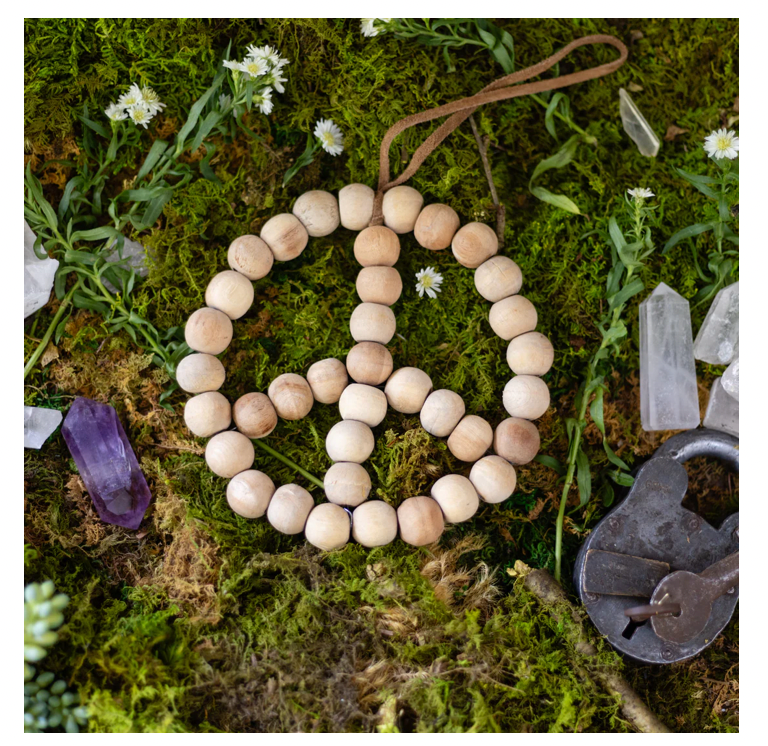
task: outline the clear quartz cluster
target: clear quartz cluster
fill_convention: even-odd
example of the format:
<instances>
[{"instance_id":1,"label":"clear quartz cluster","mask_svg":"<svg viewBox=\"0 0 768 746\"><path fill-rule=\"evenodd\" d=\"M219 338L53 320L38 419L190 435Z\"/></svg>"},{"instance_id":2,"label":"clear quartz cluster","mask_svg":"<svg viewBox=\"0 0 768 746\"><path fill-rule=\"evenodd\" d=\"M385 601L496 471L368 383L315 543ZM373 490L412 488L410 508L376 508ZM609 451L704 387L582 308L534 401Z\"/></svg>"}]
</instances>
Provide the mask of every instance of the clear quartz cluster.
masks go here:
<instances>
[{"instance_id":1,"label":"clear quartz cluster","mask_svg":"<svg viewBox=\"0 0 768 746\"><path fill-rule=\"evenodd\" d=\"M25 220L24 237L24 319L42 307L48 302L59 262L54 259L39 259L34 251L34 244L36 236Z\"/></svg>"},{"instance_id":2,"label":"clear quartz cluster","mask_svg":"<svg viewBox=\"0 0 768 746\"><path fill-rule=\"evenodd\" d=\"M723 387L722 378L716 378L711 388L706 413L703 421L704 427L726 432L739 438L739 402L727 393Z\"/></svg>"},{"instance_id":3,"label":"clear quartz cluster","mask_svg":"<svg viewBox=\"0 0 768 746\"><path fill-rule=\"evenodd\" d=\"M737 401L739 400L739 359L737 356L727 368L722 377L722 385L724 390L733 398Z\"/></svg>"},{"instance_id":4,"label":"clear quartz cluster","mask_svg":"<svg viewBox=\"0 0 768 746\"><path fill-rule=\"evenodd\" d=\"M58 410L45 408L24 406L24 448L40 449L50 435L54 432L61 422L63 417L62 413Z\"/></svg>"},{"instance_id":5,"label":"clear quartz cluster","mask_svg":"<svg viewBox=\"0 0 768 746\"><path fill-rule=\"evenodd\" d=\"M620 115L624 130L635 143L642 156L655 157L660 149L660 141L626 90L622 88L619 90L620 108Z\"/></svg>"},{"instance_id":6,"label":"clear quartz cluster","mask_svg":"<svg viewBox=\"0 0 768 746\"><path fill-rule=\"evenodd\" d=\"M696 359L715 365L725 365L730 363L734 357L738 357L739 333L739 283L737 282L720 290L713 301L694 342L694 354Z\"/></svg>"},{"instance_id":7,"label":"clear quartz cluster","mask_svg":"<svg viewBox=\"0 0 768 746\"><path fill-rule=\"evenodd\" d=\"M647 299L640 304L640 362L641 414L642 428L647 431L678 429L692 429L699 425L700 419L689 302L665 284L661 282Z\"/></svg>"}]
</instances>

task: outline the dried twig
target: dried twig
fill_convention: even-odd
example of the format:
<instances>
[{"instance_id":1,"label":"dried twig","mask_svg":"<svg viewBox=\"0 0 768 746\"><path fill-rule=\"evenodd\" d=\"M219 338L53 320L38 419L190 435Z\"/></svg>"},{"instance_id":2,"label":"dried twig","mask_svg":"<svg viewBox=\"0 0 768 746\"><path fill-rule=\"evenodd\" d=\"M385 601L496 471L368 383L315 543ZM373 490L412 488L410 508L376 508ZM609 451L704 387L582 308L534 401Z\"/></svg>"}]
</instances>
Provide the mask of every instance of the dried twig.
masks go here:
<instances>
[{"instance_id":1,"label":"dried twig","mask_svg":"<svg viewBox=\"0 0 768 746\"><path fill-rule=\"evenodd\" d=\"M504 205L500 203L491 170L487 154L488 146L488 140L484 142L480 135L475 121L473 115L470 115L469 120L477 145L483 167L489 186L496 213L496 230L500 248L503 248L504 244L505 216L505 209Z\"/></svg>"}]
</instances>

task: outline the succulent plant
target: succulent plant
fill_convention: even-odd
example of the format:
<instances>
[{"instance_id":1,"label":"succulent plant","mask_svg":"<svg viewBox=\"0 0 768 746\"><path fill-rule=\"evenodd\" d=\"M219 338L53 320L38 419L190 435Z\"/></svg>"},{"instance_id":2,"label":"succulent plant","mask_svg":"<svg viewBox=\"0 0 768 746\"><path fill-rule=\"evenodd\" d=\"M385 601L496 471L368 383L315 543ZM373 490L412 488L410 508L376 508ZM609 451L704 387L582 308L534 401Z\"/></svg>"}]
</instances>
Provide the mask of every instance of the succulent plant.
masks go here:
<instances>
[{"instance_id":1,"label":"succulent plant","mask_svg":"<svg viewBox=\"0 0 768 746\"><path fill-rule=\"evenodd\" d=\"M69 598L64 594L55 594L55 587L52 581L48 580L41 583L33 583L26 586L24 593L25 598L24 611L25 632L24 639L25 681L29 681L34 675L34 669L28 662L35 663L43 659L47 654L47 649L59 639L55 630L64 622L63 610L69 602Z\"/></svg>"}]
</instances>

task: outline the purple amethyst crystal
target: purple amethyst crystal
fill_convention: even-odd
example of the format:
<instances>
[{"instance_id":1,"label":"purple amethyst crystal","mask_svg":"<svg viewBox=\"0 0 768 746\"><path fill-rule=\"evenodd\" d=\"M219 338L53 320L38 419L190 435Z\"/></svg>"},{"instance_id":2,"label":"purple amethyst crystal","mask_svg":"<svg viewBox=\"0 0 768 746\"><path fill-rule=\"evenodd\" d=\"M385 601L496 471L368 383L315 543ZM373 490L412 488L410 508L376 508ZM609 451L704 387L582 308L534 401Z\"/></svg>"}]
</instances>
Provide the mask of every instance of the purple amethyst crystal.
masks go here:
<instances>
[{"instance_id":1,"label":"purple amethyst crystal","mask_svg":"<svg viewBox=\"0 0 768 746\"><path fill-rule=\"evenodd\" d=\"M151 499L151 494L134 452L113 407L85 398L78 398L71 407L62 425L61 432L79 470L81 477L101 519L105 522L133 529L138 528Z\"/></svg>"}]
</instances>

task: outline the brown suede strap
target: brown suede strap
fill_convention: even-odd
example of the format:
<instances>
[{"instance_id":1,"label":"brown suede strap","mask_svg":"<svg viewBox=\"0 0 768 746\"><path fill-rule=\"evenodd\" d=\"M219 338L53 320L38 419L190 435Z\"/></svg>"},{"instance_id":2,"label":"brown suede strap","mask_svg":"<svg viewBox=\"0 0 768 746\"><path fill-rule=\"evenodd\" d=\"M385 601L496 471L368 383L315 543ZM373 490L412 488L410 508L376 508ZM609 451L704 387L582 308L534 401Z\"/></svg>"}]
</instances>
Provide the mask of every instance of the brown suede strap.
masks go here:
<instances>
[{"instance_id":1,"label":"brown suede strap","mask_svg":"<svg viewBox=\"0 0 768 746\"><path fill-rule=\"evenodd\" d=\"M433 150L480 106L490 102L550 91L604 76L614 72L626 61L628 53L626 46L618 39L609 35L591 35L573 41L551 56L535 65L500 78L487 86L475 95L401 119L387 131L381 143L379 181L370 226L383 224L382 205L384 192L407 181L417 170ZM607 44L616 48L620 54L617 60L593 68L546 80L517 85L548 70L575 49L590 44ZM416 150L406 168L398 177L390 181L389 149L396 136L411 127L446 115L450 115Z\"/></svg>"}]
</instances>

